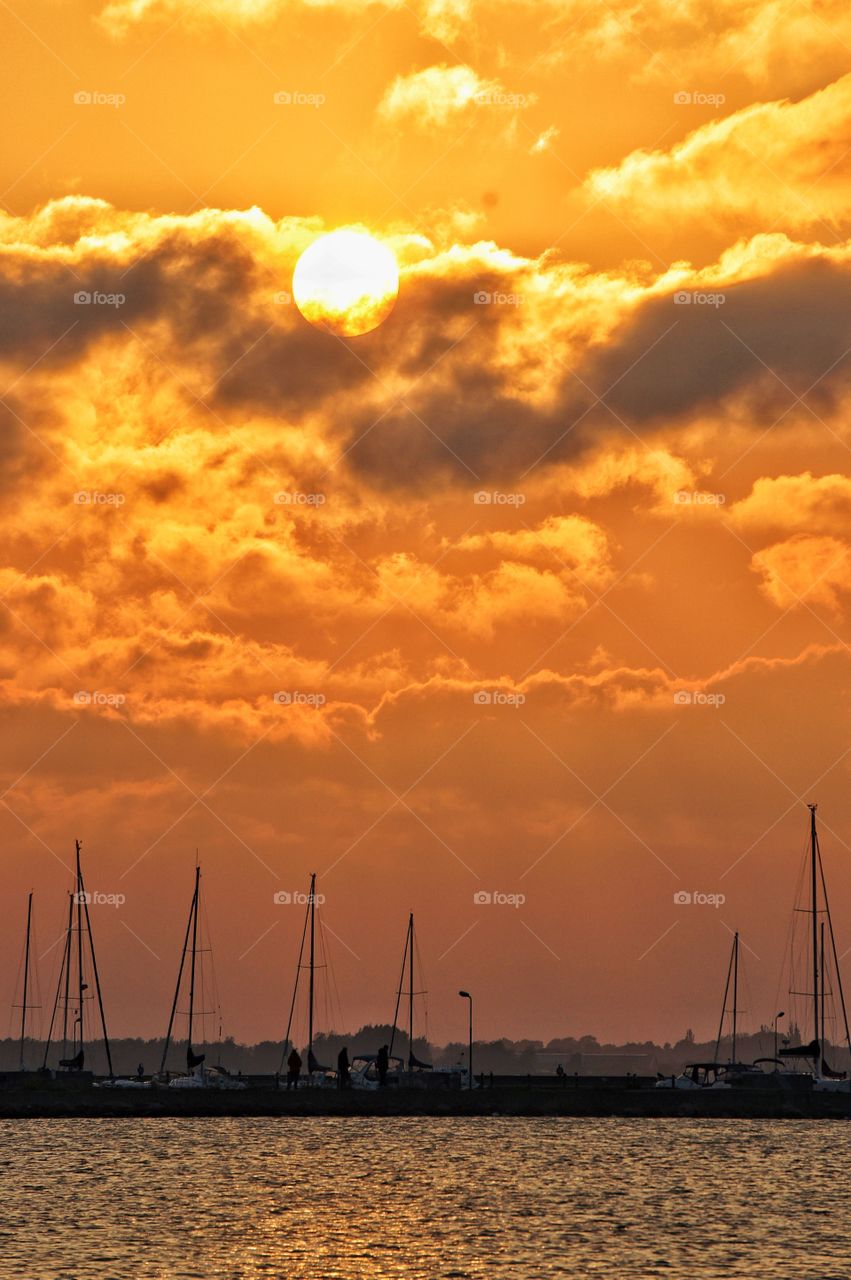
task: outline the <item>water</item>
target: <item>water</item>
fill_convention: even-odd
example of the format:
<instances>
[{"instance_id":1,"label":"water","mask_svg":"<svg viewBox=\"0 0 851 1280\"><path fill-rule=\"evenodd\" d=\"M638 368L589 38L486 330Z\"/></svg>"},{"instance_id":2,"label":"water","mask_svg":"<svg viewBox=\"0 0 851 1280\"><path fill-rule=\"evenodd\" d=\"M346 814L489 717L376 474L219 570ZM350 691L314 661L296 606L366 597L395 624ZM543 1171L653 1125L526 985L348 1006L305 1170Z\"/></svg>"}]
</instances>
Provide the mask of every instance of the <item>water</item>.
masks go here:
<instances>
[{"instance_id":1,"label":"water","mask_svg":"<svg viewBox=\"0 0 851 1280\"><path fill-rule=\"evenodd\" d=\"M848 1280L851 1270L850 1125L842 1122L580 1119L357 1119L283 1118L0 1121L0 1277L4 1280L317 1280L466 1280L538 1280L548 1276L638 1278Z\"/></svg>"}]
</instances>

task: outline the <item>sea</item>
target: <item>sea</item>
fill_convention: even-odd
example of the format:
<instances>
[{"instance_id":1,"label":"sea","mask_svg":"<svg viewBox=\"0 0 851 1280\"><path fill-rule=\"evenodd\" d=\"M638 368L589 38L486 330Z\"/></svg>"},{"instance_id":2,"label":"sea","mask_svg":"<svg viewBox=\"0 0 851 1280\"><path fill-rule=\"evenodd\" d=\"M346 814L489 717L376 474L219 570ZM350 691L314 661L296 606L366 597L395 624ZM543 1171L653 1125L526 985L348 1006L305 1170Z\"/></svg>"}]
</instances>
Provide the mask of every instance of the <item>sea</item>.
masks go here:
<instances>
[{"instance_id":1,"label":"sea","mask_svg":"<svg viewBox=\"0 0 851 1280\"><path fill-rule=\"evenodd\" d=\"M0 1277L4 1280L381 1280L537 1280L550 1276L717 1280L851 1280L851 1124L843 1121L664 1119L491 1118L39 1119L0 1121Z\"/></svg>"}]
</instances>

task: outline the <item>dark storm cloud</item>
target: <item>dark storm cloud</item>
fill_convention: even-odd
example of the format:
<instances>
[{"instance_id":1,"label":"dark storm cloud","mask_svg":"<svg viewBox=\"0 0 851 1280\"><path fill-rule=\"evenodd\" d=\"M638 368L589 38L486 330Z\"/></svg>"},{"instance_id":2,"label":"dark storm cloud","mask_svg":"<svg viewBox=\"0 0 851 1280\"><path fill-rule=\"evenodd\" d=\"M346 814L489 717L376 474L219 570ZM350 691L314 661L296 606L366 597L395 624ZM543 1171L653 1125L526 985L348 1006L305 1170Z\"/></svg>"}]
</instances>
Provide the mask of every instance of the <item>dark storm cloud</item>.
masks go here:
<instances>
[{"instance_id":1,"label":"dark storm cloud","mask_svg":"<svg viewBox=\"0 0 851 1280\"><path fill-rule=\"evenodd\" d=\"M35 480L53 458L49 440L52 426L55 419L47 405L27 405L21 396L11 393L0 399L0 492L6 493Z\"/></svg>"},{"instance_id":2,"label":"dark storm cloud","mask_svg":"<svg viewBox=\"0 0 851 1280\"><path fill-rule=\"evenodd\" d=\"M638 423L686 416L732 394L753 390L759 403L768 408L803 394L827 373L816 394L824 407L832 403L834 391L847 385L851 344L851 270L819 259L789 265L763 279L709 289L689 290L645 304L615 342L589 362L582 377L616 410ZM689 303L674 301L679 297L692 297Z\"/></svg>"},{"instance_id":3,"label":"dark storm cloud","mask_svg":"<svg viewBox=\"0 0 851 1280\"><path fill-rule=\"evenodd\" d=\"M140 334L150 322L162 322L170 331L169 346L164 350L153 340L151 351L179 373L181 361L209 370L210 397L225 404L246 404L297 411L309 408L336 392L373 378L368 367L343 344L306 323L293 306L260 305L257 294L264 288L269 299L280 280L253 256L232 227L199 236L178 230L161 238L151 251L139 244L134 258L118 259L101 251L67 266L58 259L5 257L0 273L0 357L49 370L74 363L103 338Z\"/></svg>"},{"instance_id":4,"label":"dark storm cloud","mask_svg":"<svg viewBox=\"0 0 851 1280\"><path fill-rule=\"evenodd\" d=\"M685 424L736 399L761 430L806 391L816 413L828 412L847 385L851 336L851 271L841 261L811 258L770 265L761 279L682 292L687 304L671 293L633 306L605 344L563 339L582 325L582 285L554 326L548 300L528 286L524 274L460 258L442 273L426 264L409 275L392 316L372 334L344 341L310 326L292 304L272 302L281 276L232 225L203 230L171 229L146 250L140 245L119 261L99 249L75 261L73 272L57 260L6 254L0 274L0 352L15 369L37 361L41 371L66 366L106 336L129 340L154 321L169 333L165 350L159 332L149 342L159 358L178 373L188 365L209 377L207 398L223 410L254 408L298 422L301 415L318 410L346 465L377 487L416 487L512 477L572 457L608 431L644 433ZM512 295L527 295L520 303L479 304L477 295ZM19 432L7 422L5 447L16 455ZM537 380L547 394L536 406L526 394ZM123 301L74 303L79 292Z\"/></svg>"},{"instance_id":5,"label":"dark storm cloud","mask_svg":"<svg viewBox=\"0 0 851 1280\"><path fill-rule=\"evenodd\" d=\"M741 398L759 431L778 419L801 395L819 416L831 410L848 385L851 344L851 272L845 265L817 259L785 265L762 279L666 295L640 304L603 347L588 346L571 369L554 353L548 362L546 347L539 353L541 376L557 381L556 407L540 411L512 393L512 371L488 361L488 328L475 332L458 353L424 379L415 393L374 426L365 414L355 422L350 439L349 464L379 485L426 487L430 478L466 483L471 479L504 479L575 456L606 431L643 434L664 426L686 425L695 417Z\"/></svg>"}]
</instances>

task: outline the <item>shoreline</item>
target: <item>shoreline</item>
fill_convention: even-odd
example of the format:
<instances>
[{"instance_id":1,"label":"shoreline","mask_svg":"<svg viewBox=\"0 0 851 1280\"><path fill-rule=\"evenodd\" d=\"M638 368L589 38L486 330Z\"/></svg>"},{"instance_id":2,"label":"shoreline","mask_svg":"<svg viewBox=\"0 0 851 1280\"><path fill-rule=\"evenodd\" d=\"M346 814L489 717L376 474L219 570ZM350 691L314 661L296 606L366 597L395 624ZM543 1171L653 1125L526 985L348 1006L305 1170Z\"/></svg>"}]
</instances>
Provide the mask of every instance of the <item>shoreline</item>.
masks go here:
<instances>
[{"instance_id":1,"label":"shoreline","mask_svg":"<svg viewBox=\"0 0 851 1280\"><path fill-rule=\"evenodd\" d=\"M778 1089L763 1089L682 1091L609 1087L570 1089L520 1086L468 1091L408 1089L380 1091L344 1091L306 1088L295 1093L271 1088L249 1088L245 1090L113 1090L97 1088L8 1088L0 1090L0 1119L209 1118L280 1118L292 1116L339 1117L565 1117L586 1118L851 1119L851 1093L793 1093Z\"/></svg>"}]
</instances>

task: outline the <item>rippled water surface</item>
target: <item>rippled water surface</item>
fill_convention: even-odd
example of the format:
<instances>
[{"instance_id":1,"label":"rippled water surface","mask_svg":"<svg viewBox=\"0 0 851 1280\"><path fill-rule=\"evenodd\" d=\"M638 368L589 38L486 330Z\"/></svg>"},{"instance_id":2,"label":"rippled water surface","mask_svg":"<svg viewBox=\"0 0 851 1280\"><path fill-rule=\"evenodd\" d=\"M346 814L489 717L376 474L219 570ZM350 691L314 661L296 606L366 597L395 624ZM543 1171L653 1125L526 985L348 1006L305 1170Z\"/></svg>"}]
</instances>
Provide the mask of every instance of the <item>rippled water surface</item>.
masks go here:
<instances>
[{"instance_id":1,"label":"rippled water surface","mask_svg":"<svg viewBox=\"0 0 851 1280\"><path fill-rule=\"evenodd\" d=\"M0 1122L0 1274L4 1280L167 1280L272 1277L276 1280L494 1278L529 1280L552 1276L725 1278L795 1276L797 1280L847 1280L851 1274L851 1125L839 1122L785 1122L528 1119L286 1119L207 1120L41 1120Z\"/></svg>"}]
</instances>

